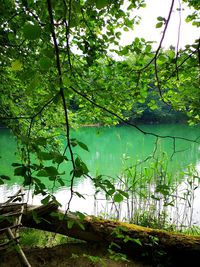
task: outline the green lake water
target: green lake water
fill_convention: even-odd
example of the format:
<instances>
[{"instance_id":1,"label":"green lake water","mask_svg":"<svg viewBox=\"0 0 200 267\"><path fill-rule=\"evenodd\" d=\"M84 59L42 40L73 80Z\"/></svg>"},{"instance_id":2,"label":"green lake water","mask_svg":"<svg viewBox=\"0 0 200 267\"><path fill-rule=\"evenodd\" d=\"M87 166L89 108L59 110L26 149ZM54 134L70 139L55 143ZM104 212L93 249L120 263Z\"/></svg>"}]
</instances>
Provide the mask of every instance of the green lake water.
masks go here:
<instances>
[{"instance_id":1,"label":"green lake water","mask_svg":"<svg viewBox=\"0 0 200 267\"><path fill-rule=\"evenodd\" d=\"M138 161L145 160L148 156L154 154L156 138L150 135L145 135L134 128L122 126L123 127L103 128L83 128L77 131L76 136L78 139L87 144L91 152L91 153L80 151L79 152L88 165L93 175L95 172L115 176L120 175L125 167L133 165ZM174 147L173 139L167 138L159 138L157 144L156 156L161 157L162 152L166 152L167 156L170 160L170 166L172 171L175 171L183 169L189 164L196 164L200 158L200 153L199 146L200 145L181 140L176 140L175 150L178 152L173 155ZM194 140L200 136L200 127L195 127L191 128L185 125L140 125L141 129L147 132L155 133L162 136L178 136ZM129 157L125 164L123 158L125 157ZM173 154L172 160L170 159Z\"/></svg>"},{"instance_id":2,"label":"green lake water","mask_svg":"<svg viewBox=\"0 0 200 267\"><path fill-rule=\"evenodd\" d=\"M156 138L150 135L145 135L132 127L120 126L122 127L84 127L72 132L72 137L76 137L80 141L86 144L89 149L89 153L79 147L74 148L74 152L82 158L87 165L91 175L95 175L102 174L114 177L121 175L124 169L129 166L134 165L137 161L145 160L148 156L154 154ZM175 145L172 138L159 138L157 144L156 157L160 157L163 151L165 152L169 161L169 169L173 172L184 170L189 164L197 165L200 158L200 145L177 139ZM7 129L0 129L0 174L8 175L12 177L12 183L20 183L19 177L13 177L13 167L10 165L14 162L19 162L20 158L17 154L17 148L15 139ZM190 127L186 125L171 124L169 125L140 125L141 129L145 131L155 133L164 136L177 136L189 139L194 140L200 136L200 127ZM66 170L67 166L62 166L62 170ZM173 156L174 149L175 148L176 152ZM126 156L127 160L123 160Z\"/></svg>"},{"instance_id":3,"label":"green lake water","mask_svg":"<svg viewBox=\"0 0 200 267\"><path fill-rule=\"evenodd\" d=\"M77 146L72 149L76 158L78 154L86 164L92 177L101 174L106 175L111 179L117 183L123 175L125 169L147 159L150 155L154 155L154 158L162 158L163 152L165 153L165 159L167 159L168 171L172 173L172 177L176 177L177 173L185 172L188 165L193 165L199 173L200 171L200 145L196 143L177 139L174 144L174 139L170 138L161 138L157 139L153 136L149 135L145 135L133 127L121 126L119 127L85 127L71 131L71 138L76 138L88 146L89 152L84 150ZM4 185L0 185L0 202L5 201L7 196L16 192L18 185L22 183L22 179L13 175L13 167L10 165L14 162L21 162L17 150L17 144L12 134L6 129L0 129L0 175L4 174L11 177L11 181ZM110 215L110 211L106 202L94 200L94 188L90 180L81 177L76 179L74 184L77 191L86 195L85 200L74 197L71 206L71 210L79 210L91 214L97 215L103 211ZM176 224L177 217L187 225L195 224L200 225L200 207L199 202L200 196L199 183L192 185L192 191L195 187L194 195L186 201L176 204L170 212ZM154 133L163 136L175 136L195 140L200 136L200 127L190 127L186 125L174 124L168 125L139 125L143 131ZM65 210L70 198L70 192L69 188L70 180L70 167L67 161L61 168L60 172L65 171L63 178L66 186L61 188L57 187L54 193L57 199ZM185 186L184 179L180 184L180 186L174 194L189 192ZM33 198L29 193L28 202L34 204L40 204L41 197L37 196ZM47 178L43 177L43 181L51 191L52 185ZM127 217L127 212L124 204L122 216ZM150 205L143 203L144 207L139 204L141 210ZM146 161L143 165L138 165L147 167L150 161ZM163 208L163 204L158 204L153 200L156 205ZM184 214L188 214L188 218L184 218ZM146 186L152 190L152 185ZM181 211L176 210L178 205ZM62 147L65 148L65 140ZM103 199L102 194L98 198ZM190 204L191 198L194 203ZM186 207L185 202L188 202Z\"/></svg>"}]
</instances>

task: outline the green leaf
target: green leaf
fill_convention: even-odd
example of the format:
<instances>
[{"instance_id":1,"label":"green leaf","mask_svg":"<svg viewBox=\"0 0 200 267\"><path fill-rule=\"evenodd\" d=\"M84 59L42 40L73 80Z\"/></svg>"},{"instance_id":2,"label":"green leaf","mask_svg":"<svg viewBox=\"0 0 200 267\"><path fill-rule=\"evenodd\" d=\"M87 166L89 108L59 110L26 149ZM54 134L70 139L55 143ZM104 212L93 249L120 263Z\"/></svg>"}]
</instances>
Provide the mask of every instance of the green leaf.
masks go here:
<instances>
[{"instance_id":1,"label":"green leaf","mask_svg":"<svg viewBox=\"0 0 200 267\"><path fill-rule=\"evenodd\" d=\"M53 160L53 162L60 164L61 163L65 160L68 161L68 158L67 157L62 155L62 154L56 152L52 152Z\"/></svg>"},{"instance_id":2,"label":"green leaf","mask_svg":"<svg viewBox=\"0 0 200 267\"><path fill-rule=\"evenodd\" d=\"M73 229L72 228L75 222L73 221L75 220L68 220L67 224L67 228L69 229Z\"/></svg>"},{"instance_id":3,"label":"green leaf","mask_svg":"<svg viewBox=\"0 0 200 267\"><path fill-rule=\"evenodd\" d=\"M152 110L154 110L158 108L159 107L155 104L153 105L151 105L150 108Z\"/></svg>"},{"instance_id":4,"label":"green leaf","mask_svg":"<svg viewBox=\"0 0 200 267\"><path fill-rule=\"evenodd\" d=\"M48 177L48 176L47 172L43 169L39 171L36 175L39 177Z\"/></svg>"},{"instance_id":5,"label":"green leaf","mask_svg":"<svg viewBox=\"0 0 200 267\"><path fill-rule=\"evenodd\" d=\"M123 29L126 33L127 32L129 31L128 27L124 27Z\"/></svg>"},{"instance_id":6,"label":"green leaf","mask_svg":"<svg viewBox=\"0 0 200 267\"><path fill-rule=\"evenodd\" d=\"M80 198L86 199L85 198L83 195L76 191L74 191L74 194L78 196Z\"/></svg>"},{"instance_id":7,"label":"green leaf","mask_svg":"<svg viewBox=\"0 0 200 267\"><path fill-rule=\"evenodd\" d=\"M115 34L118 39L120 39L122 33L120 32L116 32L116 34Z\"/></svg>"},{"instance_id":8,"label":"green leaf","mask_svg":"<svg viewBox=\"0 0 200 267\"><path fill-rule=\"evenodd\" d=\"M142 244L140 240L141 239L135 238L133 239L132 240L132 241L141 246L142 246Z\"/></svg>"},{"instance_id":9,"label":"green leaf","mask_svg":"<svg viewBox=\"0 0 200 267\"><path fill-rule=\"evenodd\" d=\"M123 201L123 197L120 193L116 193L114 196L113 200L115 201L113 202L121 203L119 202Z\"/></svg>"},{"instance_id":10,"label":"green leaf","mask_svg":"<svg viewBox=\"0 0 200 267\"><path fill-rule=\"evenodd\" d=\"M49 69L52 65L52 63L50 59L46 57L42 57L39 61L40 68L45 71L49 70Z\"/></svg>"},{"instance_id":11,"label":"green leaf","mask_svg":"<svg viewBox=\"0 0 200 267\"><path fill-rule=\"evenodd\" d=\"M20 163L12 163L11 166L15 167L22 166L22 164Z\"/></svg>"},{"instance_id":12,"label":"green leaf","mask_svg":"<svg viewBox=\"0 0 200 267\"><path fill-rule=\"evenodd\" d=\"M73 141L71 143L72 147L78 146L77 145L77 143Z\"/></svg>"},{"instance_id":13,"label":"green leaf","mask_svg":"<svg viewBox=\"0 0 200 267\"><path fill-rule=\"evenodd\" d=\"M122 190L118 190L119 193L123 196L128 199L129 198L129 194L126 192Z\"/></svg>"},{"instance_id":14,"label":"green leaf","mask_svg":"<svg viewBox=\"0 0 200 267\"><path fill-rule=\"evenodd\" d=\"M48 196L41 200L41 203L44 205L48 204L51 197L49 194Z\"/></svg>"},{"instance_id":15,"label":"green leaf","mask_svg":"<svg viewBox=\"0 0 200 267\"><path fill-rule=\"evenodd\" d=\"M34 140L34 141L37 145L41 146L45 146L47 143L47 139L43 137L39 137Z\"/></svg>"},{"instance_id":16,"label":"green leaf","mask_svg":"<svg viewBox=\"0 0 200 267\"><path fill-rule=\"evenodd\" d=\"M107 0L96 0L95 3L96 1L96 5L97 9L101 9L105 7L109 4L109 1Z\"/></svg>"},{"instance_id":17,"label":"green leaf","mask_svg":"<svg viewBox=\"0 0 200 267\"><path fill-rule=\"evenodd\" d=\"M107 178L106 180L102 180L103 184L108 188L110 189L114 189L115 191L115 188L113 184L114 183L111 183ZM101 181L101 176L100 179Z\"/></svg>"},{"instance_id":18,"label":"green leaf","mask_svg":"<svg viewBox=\"0 0 200 267\"><path fill-rule=\"evenodd\" d=\"M41 180L35 177L33 179L34 183L38 185L41 189L45 189L45 185L41 182Z\"/></svg>"},{"instance_id":19,"label":"green leaf","mask_svg":"<svg viewBox=\"0 0 200 267\"><path fill-rule=\"evenodd\" d=\"M115 192L115 189L111 189L107 191L108 196L112 196Z\"/></svg>"},{"instance_id":20,"label":"green leaf","mask_svg":"<svg viewBox=\"0 0 200 267\"><path fill-rule=\"evenodd\" d=\"M74 172L74 176L77 177L81 177L83 175L88 173L89 171L85 163L78 157L77 157L75 161L75 170L72 172Z\"/></svg>"},{"instance_id":21,"label":"green leaf","mask_svg":"<svg viewBox=\"0 0 200 267\"><path fill-rule=\"evenodd\" d=\"M140 98L138 101L138 102L143 104L144 102L145 104L145 99L144 98Z\"/></svg>"},{"instance_id":22,"label":"green leaf","mask_svg":"<svg viewBox=\"0 0 200 267\"><path fill-rule=\"evenodd\" d=\"M22 66L22 62L21 64L20 60L15 60L13 61L12 61L11 65L11 69L14 71L21 71L23 69Z\"/></svg>"},{"instance_id":23,"label":"green leaf","mask_svg":"<svg viewBox=\"0 0 200 267\"><path fill-rule=\"evenodd\" d=\"M84 231L85 230L85 226L81 223L77 221L76 220L77 225Z\"/></svg>"},{"instance_id":24,"label":"green leaf","mask_svg":"<svg viewBox=\"0 0 200 267\"><path fill-rule=\"evenodd\" d=\"M77 141L77 144L83 149L89 152L89 150L86 144L83 143L79 141Z\"/></svg>"},{"instance_id":25,"label":"green leaf","mask_svg":"<svg viewBox=\"0 0 200 267\"><path fill-rule=\"evenodd\" d=\"M57 178L57 182L62 186L66 186L65 185L64 181L60 178L58 180Z\"/></svg>"},{"instance_id":26,"label":"green leaf","mask_svg":"<svg viewBox=\"0 0 200 267\"><path fill-rule=\"evenodd\" d=\"M85 214L82 213L78 211L74 213L76 214L75 215L79 217L81 221L82 219L82 222L85 218L86 217Z\"/></svg>"},{"instance_id":27,"label":"green leaf","mask_svg":"<svg viewBox=\"0 0 200 267\"><path fill-rule=\"evenodd\" d=\"M8 176L4 175L0 175L0 178L4 180L10 180L12 179Z\"/></svg>"},{"instance_id":28,"label":"green leaf","mask_svg":"<svg viewBox=\"0 0 200 267\"><path fill-rule=\"evenodd\" d=\"M43 50L42 53L42 54L51 59L52 58L54 57L54 50L51 48L47 48Z\"/></svg>"},{"instance_id":29,"label":"green leaf","mask_svg":"<svg viewBox=\"0 0 200 267\"><path fill-rule=\"evenodd\" d=\"M58 104L60 100L60 94L58 94L54 97L53 102L54 104Z\"/></svg>"},{"instance_id":30,"label":"green leaf","mask_svg":"<svg viewBox=\"0 0 200 267\"><path fill-rule=\"evenodd\" d=\"M27 23L23 28L23 33L25 38L29 40L36 40L36 39L40 38L41 33L41 29L39 25L35 24L33 24Z\"/></svg>"},{"instance_id":31,"label":"green leaf","mask_svg":"<svg viewBox=\"0 0 200 267\"><path fill-rule=\"evenodd\" d=\"M38 153L38 158L42 160L52 160L54 158L52 154L48 152L42 152L42 151Z\"/></svg>"},{"instance_id":32,"label":"green leaf","mask_svg":"<svg viewBox=\"0 0 200 267\"><path fill-rule=\"evenodd\" d=\"M41 218L39 218L37 214L33 209L32 214L33 220L37 223L35 224L39 224L41 222Z\"/></svg>"},{"instance_id":33,"label":"green leaf","mask_svg":"<svg viewBox=\"0 0 200 267\"><path fill-rule=\"evenodd\" d=\"M14 176L23 176L24 177L26 173L27 169L25 166L21 166L23 167L16 168L14 171Z\"/></svg>"},{"instance_id":34,"label":"green leaf","mask_svg":"<svg viewBox=\"0 0 200 267\"><path fill-rule=\"evenodd\" d=\"M170 50L168 51L167 52L168 56L172 59L175 58L176 55L175 52L176 51Z\"/></svg>"},{"instance_id":35,"label":"green leaf","mask_svg":"<svg viewBox=\"0 0 200 267\"><path fill-rule=\"evenodd\" d=\"M41 82L41 77L37 72L31 79L31 81L29 85L28 84L27 92L29 92L30 94L31 90L38 88ZM25 76L25 80L27 77L28 76Z\"/></svg>"},{"instance_id":36,"label":"green leaf","mask_svg":"<svg viewBox=\"0 0 200 267\"><path fill-rule=\"evenodd\" d=\"M165 21L165 18L160 16L156 18L158 19L156 20L161 21Z\"/></svg>"},{"instance_id":37,"label":"green leaf","mask_svg":"<svg viewBox=\"0 0 200 267\"><path fill-rule=\"evenodd\" d=\"M161 28L163 26L163 22L160 22L156 24L156 28Z\"/></svg>"},{"instance_id":38,"label":"green leaf","mask_svg":"<svg viewBox=\"0 0 200 267\"><path fill-rule=\"evenodd\" d=\"M48 176L52 176L53 177L57 175L59 175L58 171L55 167L51 166L50 167L46 167L43 169L47 172Z\"/></svg>"},{"instance_id":39,"label":"green leaf","mask_svg":"<svg viewBox=\"0 0 200 267\"><path fill-rule=\"evenodd\" d=\"M33 184L32 183L32 177L28 175L24 175L24 180L23 185L26 186Z\"/></svg>"}]
</instances>

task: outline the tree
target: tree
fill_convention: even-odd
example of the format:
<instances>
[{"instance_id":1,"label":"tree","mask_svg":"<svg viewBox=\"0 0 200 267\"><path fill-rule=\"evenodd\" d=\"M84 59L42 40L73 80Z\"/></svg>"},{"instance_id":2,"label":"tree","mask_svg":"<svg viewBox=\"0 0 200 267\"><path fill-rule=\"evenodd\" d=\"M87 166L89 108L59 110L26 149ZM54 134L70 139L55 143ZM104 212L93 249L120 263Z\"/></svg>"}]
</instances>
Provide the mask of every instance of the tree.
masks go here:
<instances>
[{"instance_id":1,"label":"tree","mask_svg":"<svg viewBox=\"0 0 200 267\"><path fill-rule=\"evenodd\" d=\"M46 203L55 196L47 195L42 178L47 177L53 183L57 182L64 186L63 175L69 175L71 180L71 196L69 204L73 195L78 193L73 190L74 180L83 175L88 175L88 169L84 162L73 153L73 146L79 146L83 149L88 150L87 146L78 140L71 138L70 129L87 122L91 123L100 122L104 124L116 124L120 121L127 123L128 113L137 103L145 103L151 84L153 89L153 94L157 95L164 104L178 110L187 111L192 123L199 123L199 79L198 74L200 63L200 41L196 40L194 44L179 50L171 49L163 50L162 45L173 8L174 0L171 1L168 18L158 17L157 27L163 27L163 34L157 49L153 50L151 42L138 38L130 45L119 47L121 32L133 29L138 22L138 16L133 16L134 9L145 8L144 0L126 1L128 8L124 8L125 0L61 0L57 1L49 0L44 1L24 0L3 0L0 9L0 33L1 39L0 52L1 76L0 95L1 115L0 119L12 130L21 146L22 163L12 163L15 168L14 174L24 178L24 185L34 186L35 193L42 193L45 197L42 203ZM196 10L188 19L198 26L197 19L200 4L196 1L183 1ZM59 144L64 131L67 146L61 152ZM62 163L70 167L69 173L59 173L59 167ZM120 60L116 60L110 53L114 53L120 56ZM152 100L148 106L153 109L157 107ZM49 159L53 165L47 166L43 163ZM34 155L38 160L33 163L30 155ZM136 125L131 125L146 134L151 134L143 131ZM8 178L2 175L1 181ZM108 182L107 187L111 186Z\"/></svg>"}]
</instances>

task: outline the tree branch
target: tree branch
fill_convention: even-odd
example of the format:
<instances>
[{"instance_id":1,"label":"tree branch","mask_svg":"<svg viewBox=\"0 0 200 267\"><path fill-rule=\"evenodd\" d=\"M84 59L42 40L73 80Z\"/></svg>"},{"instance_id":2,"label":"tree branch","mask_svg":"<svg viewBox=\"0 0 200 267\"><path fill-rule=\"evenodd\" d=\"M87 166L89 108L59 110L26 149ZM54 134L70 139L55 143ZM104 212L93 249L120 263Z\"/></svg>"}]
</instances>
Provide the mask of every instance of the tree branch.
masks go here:
<instances>
[{"instance_id":1,"label":"tree branch","mask_svg":"<svg viewBox=\"0 0 200 267\"><path fill-rule=\"evenodd\" d=\"M70 188L71 194L70 198L68 202L68 206L67 211L69 210L70 205L73 195L73 188L75 176L74 177L75 164L74 157L70 140L70 130L68 116L67 108L65 98L63 86L62 73L61 67L59 54L60 54L57 40L54 28L54 22L52 8L51 4L51 0L47 0L48 14L49 12L50 22L51 32L53 40L55 50L56 58L56 62L59 79L60 93L62 100L65 117L66 129L66 133L67 143L69 150L72 163L73 170L71 179L71 183Z\"/></svg>"},{"instance_id":2,"label":"tree branch","mask_svg":"<svg viewBox=\"0 0 200 267\"><path fill-rule=\"evenodd\" d=\"M139 131L145 135L148 135L153 136L157 138L160 138L167 139L165 138L174 139L184 140L190 142L199 143L198 140L200 137L200 136L193 140L194 139L190 139L178 136L165 135L161 135L150 132L145 131L143 130L138 126L134 124L127 121L120 116L115 113L112 111L100 105L94 101L89 98L89 96L87 96L74 88L75 87L70 86L71 90L85 99L93 105L100 109L105 111L107 113L117 118L122 122L135 128Z\"/></svg>"}]
</instances>

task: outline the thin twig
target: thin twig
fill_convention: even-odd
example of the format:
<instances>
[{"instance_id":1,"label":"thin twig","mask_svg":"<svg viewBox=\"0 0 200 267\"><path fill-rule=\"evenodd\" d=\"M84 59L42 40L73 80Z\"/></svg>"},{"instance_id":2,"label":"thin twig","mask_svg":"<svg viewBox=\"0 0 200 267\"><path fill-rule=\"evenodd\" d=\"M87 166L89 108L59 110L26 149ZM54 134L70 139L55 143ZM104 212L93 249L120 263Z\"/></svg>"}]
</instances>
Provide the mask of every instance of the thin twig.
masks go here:
<instances>
[{"instance_id":1,"label":"thin twig","mask_svg":"<svg viewBox=\"0 0 200 267\"><path fill-rule=\"evenodd\" d=\"M193 140L194 139L190 139L178 136L165 135L161 135L150 132L145 131L143 130L138 126L134 124L127 121L117 114L92 100L87 96L81 92L75 89L74 87L70 86L70 87L72 90L73 91L85 99L93 105L104 111L109 114L112 115L117 118L122 122L135 128L145 135L148 135L165 139L165 138L169 138L171 139L176 138L174 139L184 140L190 142L199 143L198 141L199 137Z\"/></svg>"},{"instance_id":2,"label":"thin twig","mask_svg":"<svg viewBox=\"0 0 200 267\"><path fill-rule=\"evenodd\" d=\"M175 65L177 80L179 80L179 70L178 65L179 49L180 36L181 24L181 4L180 0L179 1L179 19L178 32L178 36L176 48L176 52Z\"/></svg>"},{"instance_id":3,"label":"thin twig","mask_svg":"<svg viewBox=\"0 0 200 267\"><path fill-rule=\"evenodd\" d=\"M143 71L148 68L151 64L152 62L153 64L154 60L156 60L159 54L160 50L162 46L163 41L165 37L165 36L169 23L173 9L174 3L175 0L172 0L170 8L168 15L168 17L165 21L165 25L162 36L161 37L160 42L153 58L143 67L139 69L132 69L132 71L141 71L139 72Z\"/></svg>"}]
</instances>

